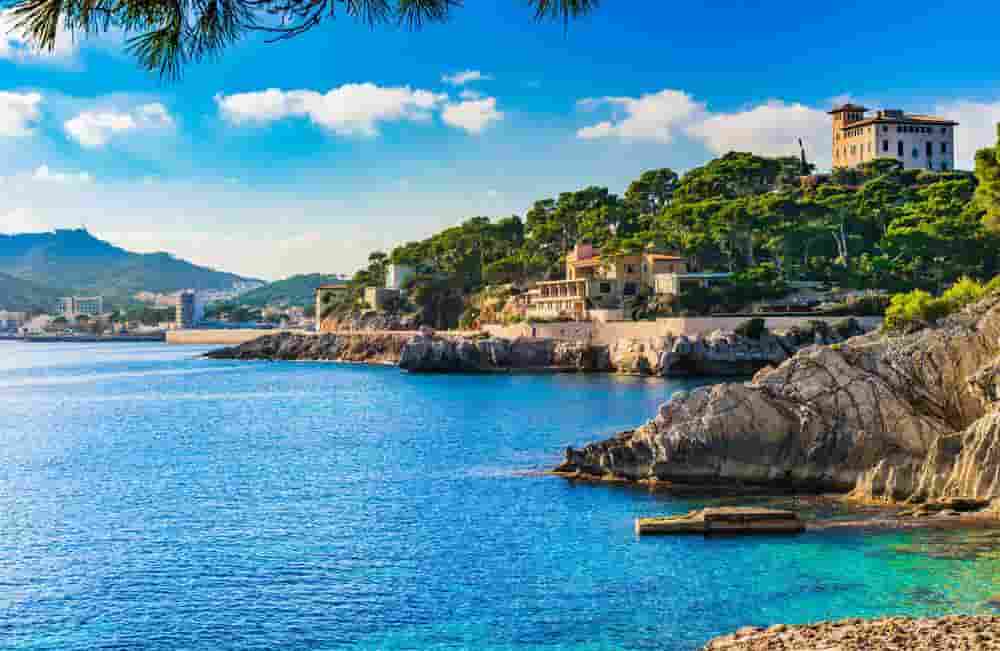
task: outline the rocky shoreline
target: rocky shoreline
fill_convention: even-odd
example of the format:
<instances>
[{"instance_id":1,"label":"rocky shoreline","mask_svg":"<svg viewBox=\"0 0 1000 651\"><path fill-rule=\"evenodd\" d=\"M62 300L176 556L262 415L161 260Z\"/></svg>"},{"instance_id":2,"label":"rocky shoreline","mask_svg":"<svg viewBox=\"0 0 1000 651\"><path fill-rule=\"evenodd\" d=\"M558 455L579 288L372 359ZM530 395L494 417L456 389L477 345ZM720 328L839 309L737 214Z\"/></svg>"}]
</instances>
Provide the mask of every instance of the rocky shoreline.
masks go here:
<instances>
[{"instance_id":1,"label":"rocky shoreline","mask_svg":"<svg viewBox=\"0 0 1000 651\"><path fill-rule=\"evenodd\" d=\"M1000 649L1000 616L965 616L955 615L946 617L916 619L901 617L894 617L871 620L852 619L795 626L775 625L768 628L746 627L731 634L715 638L704 647L703 651L888 651L940 651L946 649L962 649L975 650Z\"/></svg>"},{"instance_id":2,"label":"rocky shoreline","mask_svg":"<svg viewBox=\"0 0 1000 651\"><path fill-rule=\"evenodd\" d=\"M844 327L838 330L821 323L775 335L767 334L757 339L719 331L696 337L658 337L641 340L622 339L609 346L584 342L534 338L506 339L486 336L472 337L424 332L363 331L312 335L286 333L264 336L241 345L209 352L207 356L216 359L325 360L395 364L406 371L442 373L527 372L554 372L619 373L633 375L669 377L686 376L748 376L765 367L782 363L803 347L820 343L836 343L861 332L856 322L846 321Z\"/></svg>"},{"instance_id":3,"label":"rocky shoreline","mask_svg":"<svg viewBox=\"0 0 1000 651\"><path fill-rule=\"evenodd\" d=\"M860 500L881 503L905 501L924 502L949 498L1000 499L1000 300L993 296L943 321L939 326L896 337L873 332L840 344L808 346L776 367L761 370L750 382L720 384L675 395L652 420L636 429L579 449L569 448L558 471L566 476L621 481L651 481L688 486L751 488L777 492L838 493Z\"/></svg>"}]
</instances>

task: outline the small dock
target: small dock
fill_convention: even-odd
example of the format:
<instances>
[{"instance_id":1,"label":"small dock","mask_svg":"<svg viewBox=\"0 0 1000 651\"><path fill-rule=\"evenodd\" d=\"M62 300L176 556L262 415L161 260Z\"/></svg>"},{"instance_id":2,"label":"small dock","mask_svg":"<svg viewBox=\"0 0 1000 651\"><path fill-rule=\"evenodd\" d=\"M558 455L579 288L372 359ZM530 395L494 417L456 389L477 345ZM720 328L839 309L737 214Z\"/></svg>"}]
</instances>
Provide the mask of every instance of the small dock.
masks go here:
<instances>
[{"instance_id":1,"label":"small dock","mask_svg":"<svg viewBox=\"0 0 1000 651\"><path fill-rule=\"evenodd\" d=\"M792 511L750 507L717 507L694 511L680 516L645 518L636 518L635 527L637 535L709 534L728 534L781 533L795 534L805 531L805 525L796 513Z\"/></svg>"}]
</instances>

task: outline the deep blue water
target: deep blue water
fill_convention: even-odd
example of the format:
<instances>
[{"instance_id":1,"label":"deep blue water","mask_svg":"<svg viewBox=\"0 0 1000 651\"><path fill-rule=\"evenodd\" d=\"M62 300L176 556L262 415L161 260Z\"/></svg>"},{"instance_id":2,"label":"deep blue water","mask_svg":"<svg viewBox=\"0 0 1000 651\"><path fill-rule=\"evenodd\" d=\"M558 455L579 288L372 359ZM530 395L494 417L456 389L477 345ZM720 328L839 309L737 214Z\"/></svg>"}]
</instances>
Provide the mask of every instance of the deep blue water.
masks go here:
<instances>
[{"instance_id":1,"label":"deep blue water","mask_svg":"<svg viewBox=\"0 0 1000 651\"><path fill-rule=\"evenodd\" d=\"M987 598L1000 592L1000 540L992 532L879 534L839 531L797 537L636 539L633 517L684 511L700 504L638 489L579 485L533 473L559 462L561 450L640 423L681 383L591 376L408 376L394 369L319 363L232 363L196 359L197 349L149 345L4 344L0 347L0 649L139 649L174 650L283 649L694 650L712 636L744 625L898 613L984 612Z\"/></svg>"}]
</instances>

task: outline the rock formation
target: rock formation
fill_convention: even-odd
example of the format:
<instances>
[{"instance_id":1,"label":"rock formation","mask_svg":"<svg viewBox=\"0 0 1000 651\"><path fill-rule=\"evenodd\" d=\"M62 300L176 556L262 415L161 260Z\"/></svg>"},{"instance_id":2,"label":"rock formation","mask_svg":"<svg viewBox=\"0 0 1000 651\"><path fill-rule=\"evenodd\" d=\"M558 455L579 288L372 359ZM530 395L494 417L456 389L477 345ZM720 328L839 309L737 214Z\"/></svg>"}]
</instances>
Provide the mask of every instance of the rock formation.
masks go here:
<instances>
[{"instance_id":1,"label":"rock formation","mask_svg":"<svg viewBox=\"0 0 1000 651\"><path fill-rule=\"evenodd\" d=\"M610 348L611 364L619 373L665 376L750 376L765 367L780 364L806 345L838 343L864 333L856 319L847 319L834 328L821 321L816 321L804 328L793 328L780 334L766 334L758 339L747 338L732 332L715 331L705 335L650 338L645 340L622 339Z\"/></svg>"},{"instance_id":2,"label":"rock formation","mask_svg":"<svg viewBox=\"0 0 1000 651\"><path fill-rule=\"evenodd\" d=\"M290 333L282 333L261 337L240 345L208 352L205 356L216 359L263 360L296 360L341 361L392 364L396 364L410 335L383 333L303 335Z\"/></svg>"},{"instance_id":3,"label":"rock formation","mask_svg":"<svg viewBox=\"0 0 1000 651\"><path fill-rule=\"evenodd\" d=\"M844 492L865 500L925 500L949 497L1000 498L1000 301L992 297L945 320L940 326L900 337L872 333L835 345L815 345L804 348L778 366L761 370L750 382L722 384L674 396L649 423L609 440L566 451L566 461L558 470L570 474L636 480L656 480L688 485L762 486L774 490Z\"/></svg>"}]
</instances>

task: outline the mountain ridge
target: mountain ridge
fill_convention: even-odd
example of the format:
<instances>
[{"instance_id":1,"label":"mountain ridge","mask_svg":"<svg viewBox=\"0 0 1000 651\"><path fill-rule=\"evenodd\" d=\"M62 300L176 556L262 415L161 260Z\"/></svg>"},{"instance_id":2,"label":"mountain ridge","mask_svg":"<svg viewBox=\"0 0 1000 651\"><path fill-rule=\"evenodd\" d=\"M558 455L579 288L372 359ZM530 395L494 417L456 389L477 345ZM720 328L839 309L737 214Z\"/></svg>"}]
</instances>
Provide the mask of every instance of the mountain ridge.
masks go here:
<instances>
[{"instance_id":1,"label":"mountain ridge","mask_svg":"<svg viewBox=\"0 0 1000 651\"><path fill-rule=\"evenodd\" d=\"M226 290L242 282L264 282L257 279L221 271L189 262L166 252L135 253L101 239L82 229L59 229L44 233L0 234L0 273L28 284L17 284L9 280L10 292L0 291L0 305L19 295L19 303L46 302L49 291L59 293L69 291L102 295L114 302L126 301L138 291L165 293L189 288L199 290Z\"/></svg>"}]
</instances>

